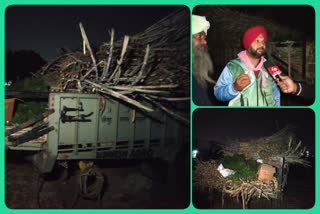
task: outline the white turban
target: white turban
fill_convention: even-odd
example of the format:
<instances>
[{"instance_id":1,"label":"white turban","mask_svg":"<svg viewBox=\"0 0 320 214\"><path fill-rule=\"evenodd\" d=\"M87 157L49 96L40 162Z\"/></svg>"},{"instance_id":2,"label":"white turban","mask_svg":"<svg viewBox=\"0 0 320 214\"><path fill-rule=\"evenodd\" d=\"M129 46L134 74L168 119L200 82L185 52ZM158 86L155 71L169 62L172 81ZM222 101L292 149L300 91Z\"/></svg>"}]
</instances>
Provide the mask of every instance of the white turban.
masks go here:
<instances>
[{"instance_id":1,"label":"white turban","mask_svg":"<svg viewBox=\"0 0 320 214\"><path fill-rule=\"evenodd\" d=\"M207 30L210 28L210 23L207 21L205 16L192 15L192 35L199 33L203 31L207 34Z\"/></svg>"}]
</instances>

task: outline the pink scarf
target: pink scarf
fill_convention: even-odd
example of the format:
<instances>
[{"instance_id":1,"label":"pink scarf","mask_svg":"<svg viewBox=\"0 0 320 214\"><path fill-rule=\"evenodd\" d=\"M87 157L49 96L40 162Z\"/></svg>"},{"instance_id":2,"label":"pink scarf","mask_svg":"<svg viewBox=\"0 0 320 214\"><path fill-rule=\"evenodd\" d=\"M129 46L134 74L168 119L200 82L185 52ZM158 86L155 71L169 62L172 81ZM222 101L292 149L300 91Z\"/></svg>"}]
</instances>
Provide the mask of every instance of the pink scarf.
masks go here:
<instances>
[{"instance_id":1,"label":"pink scarf","mask_svg":"<svg viewBox=\"0 0 320 214\"><path fill-rule=\"evenodd\" d=\"M252 64L246 52L246 50L244 50L238 53L238 55L239 59L244 63L249 71L250 72L254 71L258 71L262 72L262 68L264 61L262 57L260 61L260 62L255 68ZM262 75L262 87L265 88L267 87L266 78L263 72Z\"/></svg>"}]
</instances>

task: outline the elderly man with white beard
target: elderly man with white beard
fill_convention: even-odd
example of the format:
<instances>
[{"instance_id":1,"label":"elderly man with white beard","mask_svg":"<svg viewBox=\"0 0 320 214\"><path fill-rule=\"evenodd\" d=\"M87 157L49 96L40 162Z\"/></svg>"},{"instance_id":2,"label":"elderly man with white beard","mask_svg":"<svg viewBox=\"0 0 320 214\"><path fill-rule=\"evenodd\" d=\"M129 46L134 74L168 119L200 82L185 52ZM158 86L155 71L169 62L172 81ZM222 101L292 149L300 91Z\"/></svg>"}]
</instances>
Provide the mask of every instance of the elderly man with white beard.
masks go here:
<instances>
[{"instance_id":1,"label":"elderly man with white beard","mask_svg":"<svg viewBox=\"0 0 320 214\"><path fill-rule=\"evenodd\" d=\"M207 42L206 39L207 35L207 31L210 27L210 23L206 19L204 16L192 15L192 40L193 62L193 83L192 81L193 89L193 102L197 105L212 105L207 92L211 89L207 86L214 84L216 82L209 77L213 72L213 65L208 52Z\"/></svg>"}]
</instances>

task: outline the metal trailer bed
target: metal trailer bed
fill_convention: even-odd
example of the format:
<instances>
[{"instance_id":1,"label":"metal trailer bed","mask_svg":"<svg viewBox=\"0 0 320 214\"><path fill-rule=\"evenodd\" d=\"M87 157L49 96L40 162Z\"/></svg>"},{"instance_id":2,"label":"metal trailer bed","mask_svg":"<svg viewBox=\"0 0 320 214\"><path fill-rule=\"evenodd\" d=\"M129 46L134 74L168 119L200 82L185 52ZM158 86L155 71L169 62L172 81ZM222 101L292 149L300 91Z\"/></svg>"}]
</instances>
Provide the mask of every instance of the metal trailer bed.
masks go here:
<instances>
[{"instance_id":1,"label":"metal trailer bed","mask_svg":"<svg viewBox=\"0 0 320 214\"><path fill-rule=\"evenodd\" d=\"M34 165L43 173L50 172L53 168L56 161L79 160L110 159L123 159L154 158L172 155L185 139L185 135L189 130L185 127L159 109L148 115L143 114L137 110L131 108L118 101L95 94L63 93L50 93L49 98L49 109L54 109L54 113L48 116L48 127L52 127L53 130L43 137L18 145L14 145L10 142L6 140L6 147L12 150L17 150L38 151L33 156L32 160Z\"/></svg>"}]
</instances>

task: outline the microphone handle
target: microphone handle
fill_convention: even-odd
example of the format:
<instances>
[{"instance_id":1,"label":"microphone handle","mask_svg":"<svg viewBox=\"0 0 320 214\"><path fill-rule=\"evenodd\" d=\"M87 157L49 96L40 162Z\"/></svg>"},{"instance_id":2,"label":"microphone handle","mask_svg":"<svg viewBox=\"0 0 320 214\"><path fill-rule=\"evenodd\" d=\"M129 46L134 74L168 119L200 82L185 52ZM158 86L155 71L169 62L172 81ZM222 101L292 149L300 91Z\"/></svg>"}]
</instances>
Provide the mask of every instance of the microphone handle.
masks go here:
<instances>
[{"instance_id":1,"label":"microphone handle","mask_svg":"<svg viewBox=\"0 0 320 214\"><path fill-rule=\"evenodd\" d=\"M279 75L277 75L279 74L275 75L275 79L279 80L277 81L282 81Z\"/></svg>"}]
</instances>

